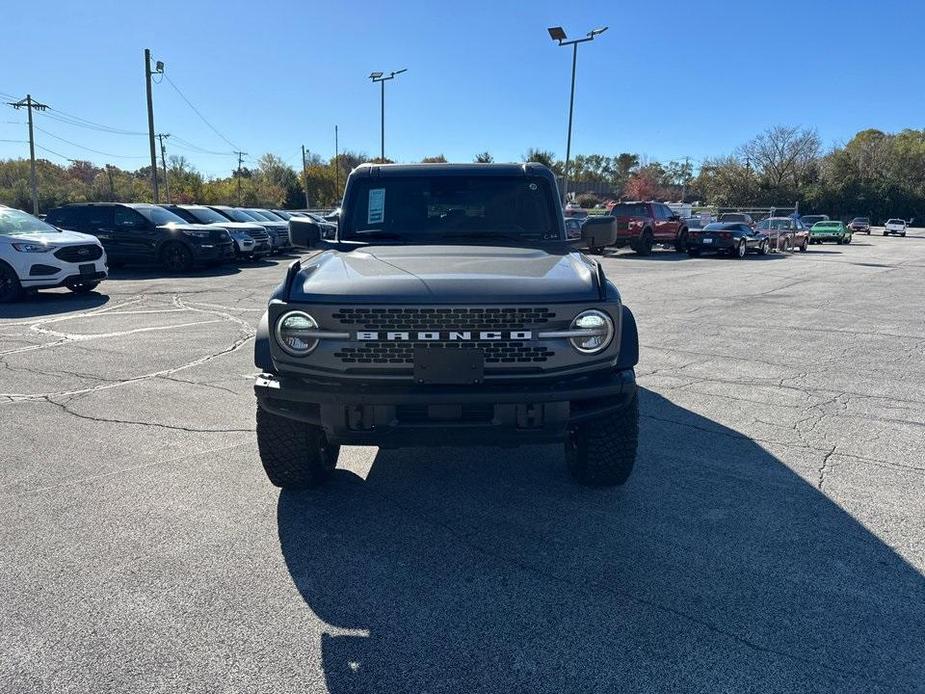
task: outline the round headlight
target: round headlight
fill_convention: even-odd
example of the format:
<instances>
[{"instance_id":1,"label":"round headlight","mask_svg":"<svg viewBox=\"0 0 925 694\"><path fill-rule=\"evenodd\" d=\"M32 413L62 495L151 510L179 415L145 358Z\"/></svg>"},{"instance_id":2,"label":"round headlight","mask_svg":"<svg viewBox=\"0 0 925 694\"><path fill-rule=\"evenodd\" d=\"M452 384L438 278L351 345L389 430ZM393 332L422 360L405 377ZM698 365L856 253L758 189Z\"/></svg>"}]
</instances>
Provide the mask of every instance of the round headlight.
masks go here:
<instances>
[{"instance_id":1,"label":"round headlight","mask_svg":"<svg viewBox=\"0 0 925 694\"><path fill-rule=\"evenodd\" d=\"M570 343L578 351L585 354L595 354L604 350L610 343L613 337L614 330L613 321L606 313L596 310L588 310L575 317L570 327L574 331L583 331L582 335L569 338Z\"/></svg>"},{"instance_id":2,"label":"round headlight","mask_svg":"<svg viewBox=\"0 0 925 694\"><path fill-rule=\"evenodd\" d=\"M312 334L318 330L318 324L309 314L299 311L292 311L285 314L277 321L275 333L278 344L285 352L293 356L305 356L315 349L319 340Z\"/></svg>"}]
</instances>

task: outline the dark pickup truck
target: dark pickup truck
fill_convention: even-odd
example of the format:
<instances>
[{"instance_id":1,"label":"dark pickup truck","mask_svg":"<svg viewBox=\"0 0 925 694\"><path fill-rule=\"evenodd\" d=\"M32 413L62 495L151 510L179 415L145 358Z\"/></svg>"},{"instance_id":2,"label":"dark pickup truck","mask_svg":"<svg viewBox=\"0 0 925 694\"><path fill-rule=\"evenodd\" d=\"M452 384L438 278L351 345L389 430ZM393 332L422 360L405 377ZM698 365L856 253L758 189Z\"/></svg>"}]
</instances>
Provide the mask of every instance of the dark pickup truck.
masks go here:
<instances>
[{"instance_id":1,"label":"dark pickup truck","mask_svg":"<svg viewBox=\"0 0 925 694\"><path fill-rule=\"evenodd\" d=\"M635 319L599 264L575 248L612 245L615 234L613 218L602 216L583 225L580 241L567 240L554 175L540 164L363 165L349 174L335 238L325 239L318 224L307 217L289 220L292 245L313 251L290 266L259 324L255 346L258 448L269 481L285 489L319 485L335 468L340 444L387 446L511 445L559 442L573 478L589 485L620 485L628 479L636 458L639 405L634 370L639 356Z\"/></svg>"},{"instance_id":2,"label":"dark pickup truck","mask_svg":"<svg viewBox=\"0 0 925 694\"><path fill-rule=\"evenodd\" d=\"M638 255L648 255L655 244L669 245L679 252L686 252L688 229L685 221L665 204L656 202L621 202L614 205L608 213L617 220L617 237L614 247L630 246ZM603 252L603 247L591 250Z\"/></svg>"}]
</instances>

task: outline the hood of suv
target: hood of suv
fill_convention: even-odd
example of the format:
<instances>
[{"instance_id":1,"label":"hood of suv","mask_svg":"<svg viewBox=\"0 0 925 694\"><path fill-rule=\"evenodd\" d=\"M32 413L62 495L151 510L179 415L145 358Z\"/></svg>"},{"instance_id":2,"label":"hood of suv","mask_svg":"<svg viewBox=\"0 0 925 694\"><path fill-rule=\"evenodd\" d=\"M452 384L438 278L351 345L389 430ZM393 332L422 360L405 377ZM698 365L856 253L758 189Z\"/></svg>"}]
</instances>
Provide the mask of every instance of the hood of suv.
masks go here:
<instances>
[{"instance_id":1,"label":"hood of suv","mask_svg":"<svg viewBox=\"0 0 925 694\"><path fill-rule=\"evenodd\" d=\"M596 265L577 252L548 252L542 249L493 246L426 245L422 246L370 246L350 252L326 251L305 261L291 288L290 300L312 302L337 301L392 303L410 302L460 304L483 303L592 301L598 299Z\"/></svg>"},{"instance_id":2,"label":"hood of suv","mask_svg":"<svg viewBox=\"0 0 925 694\"><path fill-rule=\"evenodd\" d=\"M258 223L224 221L222 222L214 222L205 226L225 228L229 230L252 231L260 231L264 229L264 227Z\"/></svg>"},{"instance_id":3,"label":"hood of suv","mask_svg":"<svg viewBox=\"0 0 925 694\"><path fill-rule=\"evenodd\" d=\"M100 245L99 239L91 235L67 230L63 230L59 232L25 232L16 234L4 235L0 235L0 241L11 243L16 242L42 244L47 244L53 246L81 244L87 244Z\"/></svg>"}]
</instances>

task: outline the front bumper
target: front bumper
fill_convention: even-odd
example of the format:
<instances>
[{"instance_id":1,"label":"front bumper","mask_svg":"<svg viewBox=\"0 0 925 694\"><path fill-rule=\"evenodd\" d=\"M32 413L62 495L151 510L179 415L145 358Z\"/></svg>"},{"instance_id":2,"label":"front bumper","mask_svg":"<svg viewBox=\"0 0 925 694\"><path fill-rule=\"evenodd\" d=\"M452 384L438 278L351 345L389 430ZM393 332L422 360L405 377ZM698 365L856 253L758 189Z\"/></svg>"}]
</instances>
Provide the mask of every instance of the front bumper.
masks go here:
<instances>
[{"instance_id":1,"label":"front bumper","mask_svg":"<svg viewBox=\"0 0 925 694\"><path fill-rule=\"evenodd\" d=\"M51 257L39 258L29 254L22 254L29 257L17 258L22 261L21 266L15 268L19 277L21 286L28 289L52 288L65 286L100 282L108 276L107 260L105 255L98 259L85 263L70 263ZM57 272L50 271L57 268Z\"/></svg>"},{"instance_id":2,"label":"front bumper","mask_svg":"<svg viewBox=\"0 0 925 694\"><path fill-rule=\"evenodd\" d=\"M513 445L563 441L570 426L585 420L612 415L630 403L637 388L633 369L625 369L555 380L463 386L421 386L365 383L359 385L264 373L257 377L254 387L259 407L271 413L322 427L331 443L388 447L456 445Z\"/></svg>"},{"instance_id":3,"label":"front bumper","mask_svg":"<svg viewBox=\"0 0 925 694\"><path fill-rule=\"evenodd\" d=\"M192 246L195 260L205 262L212 262L233 259L235 256L234 243L231 241L207 243Z\"/></svg>"}]
</instances>

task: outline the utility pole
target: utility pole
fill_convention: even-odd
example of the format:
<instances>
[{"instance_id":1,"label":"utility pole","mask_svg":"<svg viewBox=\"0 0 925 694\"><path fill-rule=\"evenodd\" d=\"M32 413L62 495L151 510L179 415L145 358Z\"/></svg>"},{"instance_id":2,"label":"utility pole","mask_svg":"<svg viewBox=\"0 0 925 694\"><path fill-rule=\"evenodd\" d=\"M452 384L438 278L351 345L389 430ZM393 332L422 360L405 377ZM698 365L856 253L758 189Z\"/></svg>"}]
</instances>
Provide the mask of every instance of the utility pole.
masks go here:
<instances>
[{"instance_id":1,"label":"utility pole","mask_svg":"<svg viewBox=\"0 0 925 694\"><path fill-rule=\"evenodd\" d=\"M305 146L301 145L302 157L302 165L303 163L302 172L303 186L306 209L310 208L307 173L306 154Z\"/></svg>"},{"instance_id":2,"label":"utility pole","mask_svg":"<svg viewBox=\"0 0 925 694\"><path fill-rule=\"evenodd\" d=\"M381 93L380 144L381 142L380 153L380 163L385 163L384 146L384 92L385 82L393 79L398 75L407 71L407 67L396 71L392 71L388 76L381 72L372 72L369 77L373 83L380 82Z\"/></svg>"},{"instance_id":3,"label":"utility pole","mask_svg":"<svg viewBox=\"0 0 925 694\"><path fill-rule=\"evenodd\" d=\"M684 203L686 195L686 183L688 179L689 171L689 156L685 156L685 164L683 172L682 188L681 197L681 202Z\"/></svg>"},{"instance_id":4,"label":"utility pole","mask_svg":"<svg viewBox=\"0 0 925 694\"><path fill-rule=\"evenodd\" d=\"M147 113L149 137L151 176L153 200L156 205L159 200L155 138L153 108L152 89L152 74L163 74L164 70L164 63L161 61L157 61L154 70L151 69L151 54L150 49L144 49L145 63L145 72L147 107Z\"/></svg>"},{"instance_id":5,"label":"utility pole","mask_svg":"<svg viewBox=\"0 0 925 694\"><path fill-rule=\"evenodd\" d=\"M339 161L338 138L338 126L335 124L335 203L340 198L339 185Z\"/></svg>"},{"instance_id":6,"label":"utility pole","mask_svg":"<svg viewBox=\"0 0 925 694\"><path fill-rule=\"evenodd\" d=\"M242 200L242 191L241 174L241 170L243 159L247 154L246 152L238 151L233 152L238 155L237 180L237 203L240 207Z\"/></svg>"},{"instance_id":7,"label":"utility pole","mask_svg":"<svg viewBox=\"0 0 925 694\"><path fill-rule=\"evenodd\" d=\"M164 175L164 180L167 203L170 204L171 202L169 187L168 171L166 163L166 156L165 151L164 138L170 138L170 133L158 133L157 135L160 145L161 156Z\"/></svg>"},{"instance_id":8,"label":"utility pole","mask_svg":"<svg viewBox=\"0 0 925 694\"><path fill-rule=\"evenodd\" d=\"M26 98L17 102L8 102L8 104L18 110L25 107L28 113L28 125L30 152L30 178L33 209L33 214L38 216L39 212L35 160L35 151L33 121L33 109L43 111L47 109L48 105L34 101L29 93Z\"/></svg>"},{"instance_id":9,"label":"utility pole","mask_svg":"<svg viewBox=\"0 0 925 694\"><path fill-rule=\"evenodd\" d=\"M115 201L115 196L113 174L113 166L107 163L106 169L108 176L110 192L110 197L111 201Z\"/></svg>"}]
</instances>

